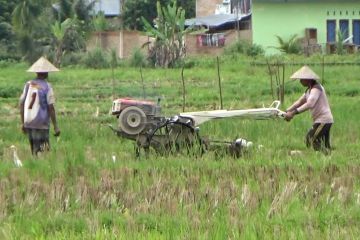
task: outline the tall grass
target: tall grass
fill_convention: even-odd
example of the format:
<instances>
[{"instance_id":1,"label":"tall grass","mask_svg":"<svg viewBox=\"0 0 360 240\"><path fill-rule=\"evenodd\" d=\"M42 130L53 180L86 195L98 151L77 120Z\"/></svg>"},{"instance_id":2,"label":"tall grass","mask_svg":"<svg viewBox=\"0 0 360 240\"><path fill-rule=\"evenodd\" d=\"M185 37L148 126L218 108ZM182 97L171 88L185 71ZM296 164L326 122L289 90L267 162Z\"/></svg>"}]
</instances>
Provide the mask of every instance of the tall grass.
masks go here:
<instances>
[{"instance_id":1,"label":"tall grass","mask_svg":"<svg viewBox=\"0 0 360 240\"><path fill-rule=\"evenodd\" d=\"M259 121L232 119L208 122L200 126L201 134L215 140L231 140L240 137L253 141L255 146L248 154L238 159L209 152L200 157L182 155L162 156L152 154L147 158L135 159L133 142L115 137L106 124L116 125L116 118L109 114L112 98L112 69L63 68L61 72L49 75L55 91L58 120L62 133L59 139L51 136L51 152L36 159L31 156L26 136L21 133L17 103L23 84L33 76L25 72L27 66L16 64L0 69L0 88L18 89L17 93L7 97L0 97L0 239L283 239L296 238L313 239L333 237L339 239L356 238L359 234L360 210L359 120L360 116L358 86L360 79L356 65L334 65L325 67L325 86L336 122L332 129L332 145L336 148L329 157L305 148L303 141L305 133L311 125L310 116L306 113L298 115L290 124L281 120ZM237 59L223 57L220 64L224 107L228 109L241 109L266 106L272 102L267 66L253 63L262 60L242 57ZM215 58L198 59L192 68L186 68L184 72L187 98L186 111L218 109L220 105ZM143 73L148 98L155 101L160 96L164 115L170 116L182 111L181 69L154 69L144 68ZM137 68L119 67L115 69L115 92L118 97L142 97L141 78ZM304 91L300 84L289 80L286 84L286 94L283 109L299 97ZM24 168L14 168L10 145L15 145ZM287 62L321 62L321 58L307 59L292 56ZM286 69L286 78L300 66L289 65ZM333 58L343 62L354 59L336 56L325 60L331 62ZM289 155L290 150L302 150L302 155ZM313 65L314 70L321 74L321 65ZM99 107L99 117L93 115Z\"/></svg>"}]
</instances>

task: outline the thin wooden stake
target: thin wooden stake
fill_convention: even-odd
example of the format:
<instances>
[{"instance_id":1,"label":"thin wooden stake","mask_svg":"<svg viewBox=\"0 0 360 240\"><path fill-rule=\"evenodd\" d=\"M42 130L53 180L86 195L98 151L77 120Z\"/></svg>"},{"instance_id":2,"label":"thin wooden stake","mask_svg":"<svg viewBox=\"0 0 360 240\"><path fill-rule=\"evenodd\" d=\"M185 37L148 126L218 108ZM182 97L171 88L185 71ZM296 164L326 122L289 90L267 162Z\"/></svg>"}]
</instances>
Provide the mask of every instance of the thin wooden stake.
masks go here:
<instances>
[{"instance_id":1,"label":"thin wooden stake","mask_svg":"<svg viewBox=\"0 0 360 240\"><path fill-rule=\"evenodd\" d=\"M275 100L274 96L273 81L272 72L270 64L268 60L265 61L267 61L268 69L270 77L271 92L273 101Z\"/></svg>"},{"instance_id":2,"label":"thin wooden stake","mask_svg":"<svg viewBox=\"0 0 360 240\"><path fill-rule=\"evenodd\" d=\"M181 72L182 82L183 92L182 90L183 96L183 98L182 111L185 112L186 96L185 82L184 79L184 66L183 64Z\"/></svg>"},{"instance_id":3,"label":"thin wooden stake","mask_svg":"<svg viewBox=\"0 0 360 240\"><path fill-rule=\"evenodd\" d=\"M281 100L281 104L285 103L284 102L285 90L284 78L285 80L285 64L282 65L283 69L282 84L282 91Z\"/></svg>"},{"instance_id":4,"label":"thin wooden stake","mask_svg":"<svg viewBox=\"0 0 360 240\"><path fill-rule=\"evenodd\" d=\"M142 84L143 92L143 99L147 98L146 97L145 87L144 82L142 70L142 65L140 65L140 71Z\"/></svg>"},{"instance_id":5,"label":"thin wooden stake","mask_svg":"<svg viewBox=\"0 0 360 240\"><path fill-rule=\"evenodd\" d=\"M218 79L219 88L220 98L220 106L221 108L219 109L223 109L223 105L222 92L221 82L220 71L219 62L219 58L217 55L217 63Z\"/></svg>"}]
</instances>

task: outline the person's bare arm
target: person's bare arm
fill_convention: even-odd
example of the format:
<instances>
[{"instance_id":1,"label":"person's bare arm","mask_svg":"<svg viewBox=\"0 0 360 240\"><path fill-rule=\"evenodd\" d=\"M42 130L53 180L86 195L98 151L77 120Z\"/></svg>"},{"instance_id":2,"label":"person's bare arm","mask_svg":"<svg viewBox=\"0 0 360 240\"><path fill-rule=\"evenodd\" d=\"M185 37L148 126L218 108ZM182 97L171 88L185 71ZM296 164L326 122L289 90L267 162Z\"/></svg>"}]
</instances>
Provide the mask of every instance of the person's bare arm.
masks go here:
<instances>
[{"instance_id":1,"label":"person's bare arm","mask_svg":"<svg viewBox=\"0 0 360 240\"><path fill-rule=\"evenodd\" d=\"M53 104L50 104L48 107L51 120L53 124L55 135L55 136L59 136L60 134L60 129L58 128L56 116L55 108Z\"/></svg>"},{"instance_id":2,"label":"person's bare arm","mask_svg":"<svg viewBox=\"0 0 360 240\"><path fill-rule=\"evenodd\" d=\"M298 113L300 113L308 110L313 108L318 99L319 99L321 92L322 91L317 88L312 88L310 92L309 96L305 104L302 105L297 108Z\"/></svg>"},{"instance_id":3,"label":"person's bare arm","mask_svg":"<svg viewBox=\"0 0 360 240\"><path fill-rule=\"evenodd\" d=\"M285 111L290 112L296 109L306 103L306 98L304 93L297 101L292 104L294 105L292 105Z\"/></svg>"},{"instance_id":4,"label":"person's bare arm","mask_svg":"<svg viewBox=\"0 0 360 240\"><path fill-rule=\"evenodd\" d=\"M21 124L22 124L21 127L23 132L24 132L25 134L26 130L24 126L24 103L22 102L20 102L19 107L20 112Z\"/></svg>"}]
</instances>

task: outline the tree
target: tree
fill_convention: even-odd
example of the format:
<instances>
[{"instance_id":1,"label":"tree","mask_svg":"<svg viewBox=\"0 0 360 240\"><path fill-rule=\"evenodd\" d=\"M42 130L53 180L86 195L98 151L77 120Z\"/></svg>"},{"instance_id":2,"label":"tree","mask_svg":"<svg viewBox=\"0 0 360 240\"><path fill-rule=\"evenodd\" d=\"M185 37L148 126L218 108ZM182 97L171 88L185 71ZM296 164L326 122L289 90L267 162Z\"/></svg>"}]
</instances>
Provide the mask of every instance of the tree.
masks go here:
<instances>
[{"instance_id":1,"label":"tree","mask_svg":"<svg viewBox=\"0 0 360 240\"><path fill-rule=\"evenodd\" d=\"M46 6L46 1L45 1L24 0L24 1L19 2L16 6L12 14L13 25L17 31L31 33L36 25L37 25L37 20L40 15L41 15L42 11Z\"/></svg>"},{"instance_id":2,"label":"tree","mask_svg":"<svg viewBox=\"0 0 360 240\"><path fill-rule=\"evenodd\" d=\"M13 28L11 24L11 15L16 5L19 0L7 1L9 0L0 0L0 54L0 58L4 57L8 58L11 57L15 57L16 49L15 38L15 34Z\"/></svg>"},{"instance_id":3,"label":"tree","mask_svg":"<svg viewBox=\"0 0 360 240\"><path fill-rule=\"evenodd\" d=\"M140 31L144 30L144 24L142 20L143 16L148 22L152 22L157 16L157 12L156 1L142 0L127 0L124 5L123 14L123 23L125 28L135 30L140 30ZM195 0L178 0L178 6L182 7L185 11L186 15L185 16L186 18L190 18L195 16ZM172 2L172 0L158 0L162 6L164 6Z\"/></svg>"},{"instance_id":4,"label":"tree","mask_svg":"<svg viewBox=\"0 0 360 240\"><path fill-rule=\"evenodd\" d=\"M49 44L49 34L46 30L48 22L40 21L42 13L46 13L45 9L49 6L49 1L43 0L22 0L17 4L12 13L12 20L13 26L17 36L20 50L25 59L31 62L35 60L41 52L41 47Z\"/></svg>"},{"instance_id":5,"label":"tree","mask_svg":"<svg viewBox=\"0 0 360 240\"><path fill-rule=\"evenodd\" d=\"M56 3L52 4L53 1L43 0L21 0L15 7L12 16L12 21L15 28L19 44L24 59L30 62L34 61L40 55L47 54L49 58L54 57L55 62L60 64L63 53L66 52L81 50L85 48L85 38L92 27L91 14L90 12L94 5L95 1L79 0L60 0ZM67 19L71 19L72 24L70 28L67 25Z\"/></svg>"},{"instance_id":6,"label":"tree","mask_svg":"<svg viewBox=\"0 0 360 240\"><path fill-rule=\"evenodd\" d=\"M56 66L60 66L61 62L61 57L63 53L64 43L65 37L66 39L67 34L71 28L76 28L76 24L74 19L69 18L67 19L61 23L57 20L51 27L51 31L53 35L55 38L55 57L54 62Z\"/></svg>"},{"instance_id":7,"label":"tree","mask_svg":"<svg viewBox=\"0 0 360 240\"><path fill-rule=\"evenodd\" d=\"M168 3L167 7L162 7L159 0L157 3L157 17L155 21L155 26L149 23L144 17L142 18L147 35L151 37L155 38L155 42L154 46L150 50L150 58L152 58L155 66L166 67L174 66L175 63L185 55L185 49L183 39L184 35L192 29L185 29L185 11L181 7L177 7L175 0L172 5Z\"/></svg>"}]
</instances>

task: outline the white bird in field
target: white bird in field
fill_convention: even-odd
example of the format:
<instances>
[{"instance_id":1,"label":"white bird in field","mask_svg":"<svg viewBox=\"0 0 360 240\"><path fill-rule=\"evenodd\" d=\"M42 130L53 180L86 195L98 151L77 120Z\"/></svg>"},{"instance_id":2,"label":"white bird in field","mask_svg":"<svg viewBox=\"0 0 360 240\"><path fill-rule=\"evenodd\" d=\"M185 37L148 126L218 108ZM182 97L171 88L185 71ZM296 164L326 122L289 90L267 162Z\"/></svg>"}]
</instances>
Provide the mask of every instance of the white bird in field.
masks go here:
<instances>
[{"instance_id":1,"label":"white bird in field","mask_svg":"<svg viewBox=\"0 0 360 240\"><path fill-rule=\"evenodd\" d=\"M253 143L250 141L244 140L246 139L239 138L234 141L238 144L239 144L243 147L248 148L253 146Z\"/></svg>"},{"instance_id":2,"label":"white bird in field","mask_svg":"<svg viewBox=\"0 0 360 240\"><path fill-rule=\"evenodd\" d=\"M99 107L96 107L96 111L94 115L95 118L96 116L96 119L99 115Z\"/></svg>"},{"instance_id":3,"label":"white bird in field","mask_svg":"<svg viewBox=\"0 0 360 240\"><path fill-rule=\"evenodd\" d=\"M112 155L112 160L114 164L116 161L116 156L114 155Z\"/></svg>"},{"instance_id":4,"label":"white bird in field","mask_svg":"<svg viewBox=\"0 0 360 240\"><path fill-rule=\"evenodd\" d=\"M16 167L22 167L23 165L17 154L16 149L17 148L13 145L10 146L10 147L13 151L13 160Z\"/></svg>"}]
</instances>

